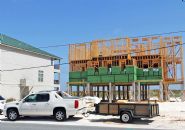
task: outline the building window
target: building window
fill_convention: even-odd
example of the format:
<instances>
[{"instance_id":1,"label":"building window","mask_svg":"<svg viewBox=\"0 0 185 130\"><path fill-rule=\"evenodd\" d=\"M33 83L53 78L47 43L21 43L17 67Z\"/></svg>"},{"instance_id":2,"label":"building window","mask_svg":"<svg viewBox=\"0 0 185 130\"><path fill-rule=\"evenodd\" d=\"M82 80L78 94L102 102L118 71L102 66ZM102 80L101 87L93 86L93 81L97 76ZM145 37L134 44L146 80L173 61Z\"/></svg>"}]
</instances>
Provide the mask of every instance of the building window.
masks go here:
<instances>
[{"instance_id":1,"label":"building window","mask_svg":"<svg viewBox=\"0 0 185 130\"><path fill-rule=\"evenodd\" d=\"M54 84L59 84L60 82L60 73L54 72Z\"/></svg>"},{"instance_id":2,"label":"building window","mask_svg":"<svg viewBox=\"0 0 185 130\"><path fill-rule=\"evenodd\" d=\"M44 71L39 70L38 73L38 82L43 82L44 72Z\"/></svg>"}]
</instances>

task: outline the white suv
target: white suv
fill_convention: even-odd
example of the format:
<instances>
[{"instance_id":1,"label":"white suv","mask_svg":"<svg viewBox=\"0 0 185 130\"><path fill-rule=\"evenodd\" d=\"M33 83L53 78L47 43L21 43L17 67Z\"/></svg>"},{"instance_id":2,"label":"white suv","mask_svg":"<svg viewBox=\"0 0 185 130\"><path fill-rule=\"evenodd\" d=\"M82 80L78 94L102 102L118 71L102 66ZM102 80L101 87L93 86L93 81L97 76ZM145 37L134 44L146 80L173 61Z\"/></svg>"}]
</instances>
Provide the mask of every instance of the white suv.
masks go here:
<instances>
[{"instance_id":1,"label":"white suv","mask_svg":"<svg viewBox=\"0 0 185 130\"><path fill-rule=\"evenodd\" d=\"M18 102L14 102L8 103L5 105L3 113L9 120L13 121L20 117L21 116L54 116L54 117L57 121L61 121L71 116L73 116L78 113L86 113L87 109L85 107L86 105L84 100L76 97L73 97L67 94L68 93L53 91L47 91L43 92L40 92L28 95L25 98Z\"/></svg>"}]
</instances>

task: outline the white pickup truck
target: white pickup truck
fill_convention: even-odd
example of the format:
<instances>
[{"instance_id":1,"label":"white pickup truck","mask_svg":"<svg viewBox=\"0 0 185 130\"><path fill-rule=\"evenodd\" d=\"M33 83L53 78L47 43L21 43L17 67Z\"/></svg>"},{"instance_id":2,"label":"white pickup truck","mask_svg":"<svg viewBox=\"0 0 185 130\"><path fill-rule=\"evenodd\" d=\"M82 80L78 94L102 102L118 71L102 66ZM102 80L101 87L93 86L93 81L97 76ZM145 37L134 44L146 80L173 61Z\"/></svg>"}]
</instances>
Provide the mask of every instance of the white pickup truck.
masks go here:
<instances>
[{"instance_id":1,"label":"white pickup truck","mask_svg":"<svg viewBox=\"0 0 185 130\"><path fill-rule=\"evenodd\" d=\"M73 97L64 92L50 91L45 91L36 93L26 96L25 98L18 102L15 102L7 103L4 107L3 113L9 120L14 121L20 117L21 116L54 116L54 118L58 121L62 121L79 113L83 114L86 113L86 105L84 99L76 97Z\"/></svg>"}]
</instances>

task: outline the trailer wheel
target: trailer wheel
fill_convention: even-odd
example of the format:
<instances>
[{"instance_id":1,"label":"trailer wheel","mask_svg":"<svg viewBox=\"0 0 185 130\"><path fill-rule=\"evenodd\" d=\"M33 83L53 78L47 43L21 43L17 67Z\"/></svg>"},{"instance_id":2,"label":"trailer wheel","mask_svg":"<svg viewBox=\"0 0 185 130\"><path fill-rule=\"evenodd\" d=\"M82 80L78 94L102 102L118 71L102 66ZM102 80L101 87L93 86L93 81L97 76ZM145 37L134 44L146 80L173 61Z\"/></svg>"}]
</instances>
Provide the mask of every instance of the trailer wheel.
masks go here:
<instances>
[{"instance_id":1,"label":"trailer wheel","mask_svg":"<svg viewBox=\"0 0 185 130\"><path fill-rule=\"evenodd\" d=\"M128 112L121 112L120 117L121 122L126 123L128 123L132 121L133 120L132 115Z\"/></svg>"}]
</instances>

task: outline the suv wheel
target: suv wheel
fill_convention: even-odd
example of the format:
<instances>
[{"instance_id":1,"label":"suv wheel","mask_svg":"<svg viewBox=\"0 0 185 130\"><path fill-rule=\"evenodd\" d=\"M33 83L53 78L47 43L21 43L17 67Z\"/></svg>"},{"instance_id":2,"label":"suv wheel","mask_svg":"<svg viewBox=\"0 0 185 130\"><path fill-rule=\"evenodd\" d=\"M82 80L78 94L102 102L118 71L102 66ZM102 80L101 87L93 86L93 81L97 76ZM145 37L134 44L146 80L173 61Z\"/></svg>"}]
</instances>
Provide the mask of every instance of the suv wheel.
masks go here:
<instances>
[{"instance_id":1,"label":"suv wheel","mask_svg":"<svg viewBox=\"0 0 185 130\"><path fill-rule=\"evenodd\" d=\"M61 109L57 110L56 110L54 114L55 119L58 121L62 121L66 119L66 114L64 110L59 110Z\"/></svg>"},{"instance_id":2,"label":"suv wheel","mask_svg":"<svg viewBox=\"0 0 185 130\"><path fill-rule=\"evenodd\" d=\"M120 116L120 120L124 123L128 123L132 121L132 115L128 112L122 112Z\"/></svg>"},{"instance_id":3,"label":"suv wheel","mask_svg":"<svg viewBox=\"0 0 185 130\"><path fill-rule=\"evenodd\" d=\"M19 115L18 111L15 109L12 109L8 110L7 114L7 118L11 121L14 121L18 119Z\"/></svg>"}]
</instances>

